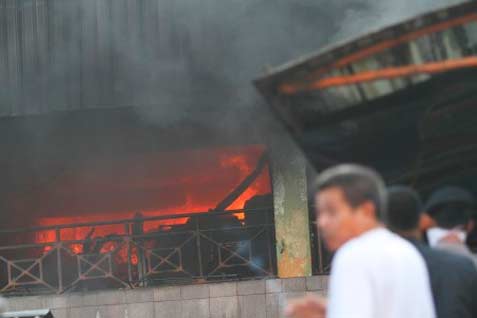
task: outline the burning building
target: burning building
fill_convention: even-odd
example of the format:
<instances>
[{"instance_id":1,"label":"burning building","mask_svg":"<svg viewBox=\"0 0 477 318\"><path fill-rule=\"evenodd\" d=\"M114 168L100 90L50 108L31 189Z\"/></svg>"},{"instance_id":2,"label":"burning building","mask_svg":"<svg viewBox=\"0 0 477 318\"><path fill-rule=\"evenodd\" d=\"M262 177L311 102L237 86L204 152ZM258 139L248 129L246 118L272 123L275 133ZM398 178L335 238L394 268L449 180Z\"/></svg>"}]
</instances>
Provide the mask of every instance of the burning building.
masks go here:
<instances>
[{"instance_id":1,"label":"burning building","mask_svg":"<svg viewBox=\"0 0 477 318\"><path fill-rule=\"evenodd\" d=\"M195 50L197 42L227 47L223 30L212 24L203 24L208 14L184 14L181 1L1 0L3 30L0 80L9 88L0 95L1 165L0 291L11 294L86 292L70 296L82 305L53 308L67 311L70 317L143 316L143 306L165 315L178 303L178 316L189 308L188 315L209 317L210 311L225 304L244 317L266 315L265 302L276 315L288 291L323 290L327 279L307 276L326 273L329 257L313 229L306 184L318 170L343 161L356 161L376 167L390 182L411 183L425 193L445 182L459 183L475 191L474 173L475 153L475 88L477 4L468 3L426 14L274 69L254 82L274 113L291 134L293 140L271 119L267 108L249 95L243 85L229 85L229 77L244 77L242 69L219 76L210 70L234 63L235 59L224 61L221 53ZM102 313L107 310L91 291L98 289L134 289L141 287L147 301L136 303L122 294L114 294L115 315ZM213 285L197 286L192 293L185 287L158 292L156 286L276 277L297 279L263 282L231 283L215 294ZM250 26L260 6L244 9Z\"/></svg>"},{"instance_id":2,"label":"burning building","mask_svg":"<svg viewBox=\"0 0 477 318\"><path fill-rule=\"evenodd\" d=\"M180 15L194 12L169 1L119 1L0 0L1 18L0 81L5 89L0 92L1 167L0 204L0 292L16 294L33 293L59 293L109 288L122 288L277 276L274 215L275 204L285 209L288 203L274 196L273 188L280 187L282 197L299 197L293 203L303 216L302 224L308 228L304 159L300 159L295 171L279 156L287 155L286 159L299 155L297 150L281 150L282 139L261 104L213 70L220 68L221 54L195 50L199 39L218 42L226 35L220 29L205 36L211 25ZM287 276L312 266L306 262L297 266L288 265ZM306 244L292 250L287 257L293 261L293 253L310 254ZM301 231L299 237L308 243L308 231ZM296 180L301 180L297 190L288 190Z\"/></svg>"},{"instance_id":3,"label":"burning building","mask_svg":"<svg viewBox=\"0 0 477 318\"><path fill-rule=\"evenodd\" d=\"M17 246L28 242L32 246L14 250L3 250L2 282L6 290L24 288L35 289L34 285L40 285L50 292L61 285L63 289L94 288L77 285L82 280L102 280L98 287L117 286L127 287L133 280L142 285L151 283L139 282L149 273L154 274L156 281L165 280L164 275L173 280L197 279L209 276L229 275L225 267L213 273L218 264L209 264L210 250L202 268L187 268L186 257L198 258L194 252L222 244L231 244L235 252L234 242L245 240L244 235L257 236L259 240L268 240L274 232L261 233L264 228L252 228L261 225L273 232L273 208L272 191L266 146L261 142L232 142L198 145L180 145L181 134L197 133L196 129L162 130L142 126L135 121L129 110L109 110L99 117L96 111L61 114L61 127L51 127L49 115L41 115L31 118L9 118L3 120L2 127L9 131L10 136L3 139L5 171L2 196L2 246ZM25 125L35 128L41 135L44 131L43 120L48 120L48 135L33 141L19 138ZM252 270L248 275L273 275L274 269L270 260L275 256L271 254L259 260L258 273ZM61 281L49 272L58 273L57 254L61 255L63 276ZM65 277L75 263L74 258L81 258L77 273L70 277ZM237 259L226 261L229 251L222 250L224 265L237 264ZM203 235L198 248L199 239L192 237L200 230ZM106 276L113 274L121 278L112 282ZM274 251L273 242L269 241L266 251ZM238 256L242 266L252 258L243 258ZM223 228L231 228L228 232L231 236L226 240ZM267 216L255 218L256 210ZM36 151L35 155L28 155L29 151Z\"/></svg>"}]
</instances>

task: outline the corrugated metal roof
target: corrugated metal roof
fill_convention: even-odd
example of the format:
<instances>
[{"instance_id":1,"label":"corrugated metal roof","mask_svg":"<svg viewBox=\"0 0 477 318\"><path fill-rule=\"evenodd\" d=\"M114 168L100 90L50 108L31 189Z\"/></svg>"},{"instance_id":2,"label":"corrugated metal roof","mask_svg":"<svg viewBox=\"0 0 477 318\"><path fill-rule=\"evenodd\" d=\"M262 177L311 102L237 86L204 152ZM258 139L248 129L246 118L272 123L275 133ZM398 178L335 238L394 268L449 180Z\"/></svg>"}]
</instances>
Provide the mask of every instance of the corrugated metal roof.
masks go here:
<instances>
[{"instance_id":1,"label":"corrugated metal roof","mask_svg":"<svg viewBox=\"0 0 477 318\"><path fill-rule=\"evenodd\" d=\"M325 114L342 110L358 104L364 103L409 87L430 79L432 74L461 68L477 66L477 2L471 2L435 11L367 35L346 43L335 46L304 59L297 60L275 69L256 81L257 87L269 99L273 96L283 100L294 109L310 110L316 113Z\"/></svg>"},{"instance_id":2,"label":"corrugated metal roof","mask_svg":"<svg viewBox=\"0 0 477 318\"><path fill-rule=\"evenodd\" d=\"M471 184L475 191L475 162L477 157L475 137L477 127L475 113L477 85L477 2L470 2L429 13L364 36L302 59L293 61L272 71L256 81L256 86L267 99L278 118L282 120L318 172L331 163L348 162L357 162L376 167L390 182L411 183L418 188L427 192L440 184Z\"/></svg>"}]
</instances>

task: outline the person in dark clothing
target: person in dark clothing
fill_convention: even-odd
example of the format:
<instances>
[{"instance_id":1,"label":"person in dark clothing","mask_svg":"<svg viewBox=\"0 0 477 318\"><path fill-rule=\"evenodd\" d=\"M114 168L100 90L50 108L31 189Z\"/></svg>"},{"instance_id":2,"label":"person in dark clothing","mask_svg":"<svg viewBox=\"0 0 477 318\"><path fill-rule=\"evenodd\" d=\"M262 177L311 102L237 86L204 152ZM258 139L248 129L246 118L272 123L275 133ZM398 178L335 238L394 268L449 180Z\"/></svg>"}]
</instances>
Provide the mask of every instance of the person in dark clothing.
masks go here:
<instances>
[{"instance_id":1,"label":"person in dark clothing","mask_svg":"<svg viewBox=\"0 0 477 318\"><path fill-rule=\"evenodd\" d=\"M462 188L454 186L446 186L437 190L432 194L427 203L424 210L435 221L435 226L427 230L427 238L431 247L437 248L462 255L471 259L477 268L477 255L474 255L466 244L467 237L475 225L472 216L475 204L475 200L472 193Z\"/></svg>"},{"instance_id":2,"label":"person in dark clothing","mask_svg":"<svg viewBox=\"0 0 477 318\"><path fill-rule=\"evenodd\" d=\"M458 318L471 317L477 318L477 271L471 260L463 256L440 250L430 248L421 241L422 234L419 228L422 208L421 201L418 194L410 188L401 186L396 186L388 189L388 217L387 224L390 229L408 240L413 244L423 257L428 268L433 296L436 309L437 318L450 318L454 317Z\"/></svg>"}]
</instances>

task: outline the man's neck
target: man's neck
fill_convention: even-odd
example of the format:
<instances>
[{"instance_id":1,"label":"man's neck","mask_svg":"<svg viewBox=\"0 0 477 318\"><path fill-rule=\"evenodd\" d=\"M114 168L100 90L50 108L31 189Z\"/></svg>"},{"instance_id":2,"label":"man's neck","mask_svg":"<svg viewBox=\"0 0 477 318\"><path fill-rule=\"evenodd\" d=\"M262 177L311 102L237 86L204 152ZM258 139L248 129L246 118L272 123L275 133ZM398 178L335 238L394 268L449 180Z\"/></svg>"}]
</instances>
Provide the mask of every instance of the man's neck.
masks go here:
<instances>
[{"instance_id":1,"label":"man's neck","mask_svg":"<svg viewBox=\"0 0 477 318\"><path fill-rule=\"evenodd\" d=\"M377 222L373 222L364 225L357 229L356 235L355 236L357 237L362 235L370 231L382 228L384 227L381 223Z\"/></svg>"},{"instance_id":2,"label":"man's neck","mask_svg":"<svg viewBox=\"0 0 477 318\"><path fill-rule=\"evenodd\" d=\"M402 231L396 230L395 232L399 235L405 238L410 239L418 240L418 241L422 240L422 234L419 229L414 229L412 230L408 230Z\"/></svg>"},{"instance_id":3,"label":"man's neck","mask_svg":"<svg viewBox=\"0 0 477 318\"><path fill-rule=\"evenodd\" d=\"M467 235L465 231L461 229L452 229L436 228L432 228L427 231L427 236L429 240L429 244L434 247L442 243L447 244L454 244L461 245L465 244L466 237Z\"/></svg>"}]
</instances>

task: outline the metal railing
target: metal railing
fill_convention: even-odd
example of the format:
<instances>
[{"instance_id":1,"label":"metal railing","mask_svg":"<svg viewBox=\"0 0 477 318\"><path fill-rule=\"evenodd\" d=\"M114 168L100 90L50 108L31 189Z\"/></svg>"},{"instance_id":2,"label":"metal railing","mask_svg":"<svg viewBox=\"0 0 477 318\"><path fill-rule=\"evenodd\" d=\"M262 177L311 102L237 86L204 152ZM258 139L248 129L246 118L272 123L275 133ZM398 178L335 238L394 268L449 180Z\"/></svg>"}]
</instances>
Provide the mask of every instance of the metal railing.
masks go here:
<instances>
[{"instance_id":1,"label":"metal railing","mask_svg":"<svg viewBox=\"0 0 477 318\"><path fill-rule=\"evenodd\" d=\"M316 223L312 222L310 227L311 245L312 267L312 271L313 275L326 275L330 274L331 269L331 265L332 253L325 248L325 245L320 232L316 228Z\"/></svg>"},{"instance_id":2,"label":"metal railing","mask_svg":"<svg viewBox=\"0 0 477 318\"><path fill-rule=\"evenodd\" d=\"M180 214L145 218L137 217L130 219L102 222L47 226L23 229L0 230L0 292L4 294L15 294L62 293L71 291L113 288L132 288L165 284L191 283L215 280L232 280L256 277L274 277L276 272L275 239L272 208L233 211ZM71 233L76 233L81 230L89 233L82 239L68 239ZM107 228L110 233L105 235L93 237L92 232ZM53 234L53 238L40 243L38 238L46 233ZM236 218L236 213L242 213L243 220Z\"/></svg>"}]
</instances>

